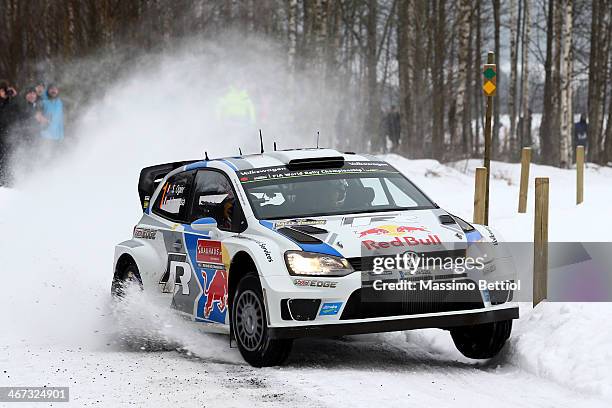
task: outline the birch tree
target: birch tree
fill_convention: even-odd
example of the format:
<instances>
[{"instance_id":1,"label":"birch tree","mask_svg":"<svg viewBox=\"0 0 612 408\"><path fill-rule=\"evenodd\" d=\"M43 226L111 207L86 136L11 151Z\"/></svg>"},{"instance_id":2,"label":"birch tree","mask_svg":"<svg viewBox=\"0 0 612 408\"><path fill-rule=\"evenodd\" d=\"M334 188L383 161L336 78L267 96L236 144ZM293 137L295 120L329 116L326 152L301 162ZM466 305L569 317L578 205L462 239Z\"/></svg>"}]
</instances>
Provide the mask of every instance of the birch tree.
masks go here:
<instances>
[{"instance_id":1,"label":"birch tree","mask_svg":"<svg viewBox=\"0 0 612 408\"><path fill-rule=\"evenodd\" d=\"M531 116L529 88L529 57L530 35L530 28L531 24L530 19L530 0L523 0L523 24L521 70L521 89L520 93L521 97L520 103L521 117L522 117L520 133L521 137L521 147L530 146L532 145L531 134Z\"/></svg>"},{"instance_id":2,"label":"birch tree","mask_svg":"<svg viewBox=\"0 0 612 408\"><path fill-rule=\"evenodd\" d=\"M508 107L510 123L510 132L509 136L510 140L510 151L515 152L516 127L517 106L516 102L517 84L518 51L517 53L519 35L520 17L521 0L519 0L519 15L517 19L517 9L516 0L510 0L509 4L510 10L510 61L511 65L510 74L510 82L508 100Z\"/></svg>"},{"instance_id":3,"label":"birch tree","mask_svg":"<svg viewBox=\"0 0 612 408\"><path fill-rule=\"evenodd\" d=\"M561 56L562 54L561 91L560 97L561 111L561 119L560 162L562 166L568 167L571 162L572 158L573 113L572 108L572 94L571 83L573 67L572 52L573 7L573 0L562 0L562 4L560 8L563 14L563 34Z\"/></svg>"}]
</instances>

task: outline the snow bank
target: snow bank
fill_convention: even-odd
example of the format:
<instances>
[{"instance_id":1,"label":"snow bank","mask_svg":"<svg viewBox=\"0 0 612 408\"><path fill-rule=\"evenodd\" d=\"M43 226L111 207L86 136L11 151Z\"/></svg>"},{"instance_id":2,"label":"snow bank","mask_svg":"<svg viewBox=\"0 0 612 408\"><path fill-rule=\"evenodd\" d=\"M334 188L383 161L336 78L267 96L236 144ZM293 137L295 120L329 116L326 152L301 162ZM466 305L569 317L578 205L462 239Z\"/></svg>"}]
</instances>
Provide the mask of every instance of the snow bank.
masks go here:
<instances>
[{"instance_id":1,"label":"snow bank","mask_svg":"<svg viewBox=\"0 0 612 408\"><path fill-rule=\"evenodd\" d=\"M612 303L540 303L533 311L529 306L522 309L522 318L517 322L511 341L508 358L511 363L540 376L554 380L567 386L582 391L601 395L612 400L612 323Z\"/></svg>"}]
</instances>

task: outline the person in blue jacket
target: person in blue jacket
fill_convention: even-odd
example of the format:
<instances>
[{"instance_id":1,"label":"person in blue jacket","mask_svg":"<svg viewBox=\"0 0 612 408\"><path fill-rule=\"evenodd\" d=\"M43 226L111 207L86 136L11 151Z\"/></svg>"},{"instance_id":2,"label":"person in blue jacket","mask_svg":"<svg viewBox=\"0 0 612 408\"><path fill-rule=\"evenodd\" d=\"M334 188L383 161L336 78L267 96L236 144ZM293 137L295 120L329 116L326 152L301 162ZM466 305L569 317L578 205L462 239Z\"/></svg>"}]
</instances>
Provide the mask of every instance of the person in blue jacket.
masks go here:
<instances>
[{"instance_id":1,"label":"person in blue jacket","mask_svg":"<svg viewBox=\"0 0 612 408\"><path fill-rule=\"evenodd\" d=\"M64 120L63 105L62 101L59 97L59 90L58 86L54 84L50 84L47 89L47 99L42 101L42 111L44 118L44 127L41 132L41 136L44 140L61 141L64 139Z\"/></svg>"}]
</instances>

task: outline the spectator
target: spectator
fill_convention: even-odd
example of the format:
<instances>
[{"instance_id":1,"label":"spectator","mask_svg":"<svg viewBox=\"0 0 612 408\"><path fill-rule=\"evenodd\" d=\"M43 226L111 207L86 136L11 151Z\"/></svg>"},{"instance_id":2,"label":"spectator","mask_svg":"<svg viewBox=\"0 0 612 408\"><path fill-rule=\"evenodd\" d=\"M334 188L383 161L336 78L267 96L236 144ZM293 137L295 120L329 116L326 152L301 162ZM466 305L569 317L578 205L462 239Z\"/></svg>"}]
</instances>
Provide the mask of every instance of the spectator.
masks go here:
<instances>
[{"instance_id":1,"label":"spectator","mask_svg":"<svg viewBox=\"0 0 612 408\"><path fill-rule=\"evenodd\" d=\"M44 81L40 80L36 83L35 88L37 96L38 102L40 103L48 98L47 97L45 90L45 85Z\"/></svg>"},{"instance_id":2,"label":"spectator","mask_svg":"<svg viewBox=\"0 0 612 408\"><path fill-rule=\"evenodd\" d=\"M218 102L216 110L218 116L225 120L245 124L252 125L256 122L255 107L247 91L239 84L235 85L231 85L226 93Z\"/></svg>"},{"instance_id":3,"label":"spectator","mask_svg":"<svg viewBox=\"0 0 612 408\"><path fill-rule=\"evenodd\" d=\"M39 137L41 130L41 124L46 121L42 113L42 103L38 101L38 98L36 88L32 87L25 91L23 99L20 104L17 118L18 122L18 137L17 144L25 146L31 146Z\"/></svg>"},{"instance_id":4,"label":"spectator","mask_svg":"<svg viewBox=\"0 0 612 408\"><path fill-rule=\"evenodd\" d=\"M574 151L576 146L584 146L586 152L588 141L588 127L585 115L581 114L579 122L575 123L574 130Z\"/></svg>"},{"instance_id":5,"label":"spectator","mask_svg":"<svg viewBox=\"0 0 612 408\"><path fill-rule=\"evenodd\" d=\"M50 84L47 89L47 99L42 101L43 123L44 128L41 133L41 137L46 140L50 140L59 142L64 139L64 126L63 105L62 101L59 97L59 88L54 84Z\"/></svg>"},{"instance_id":6,"label":"spectator","mask_svg":"<svg viewBox=\"0 0 612 408\"><path fill-rule=\"evenodd\" d=\"M16 94L16 90L5 81L0 81L0 185L4 185L7 183L8 173L7 167L8 163L9 148L10 144L9 137L9 131L15 120L15 109L13 99Z\"/></svg>"},{"instance_id":7,"label":"spectator","mask_svg":"<svg viewBox=\"0 0 612 408\"><path fill-rule=\"evenodd\" d=\"M338 145L341 149L345 149L349 148L349 138L351 126L349 109L346 105L342 105L340 108L336 117L335 124L336 140Z\"/></svg>"},{"instance_id":8,"label":"spectator","mask_svg":"<svg viewBox=\"0 0 612 408\"><path fill-rule=\"evenodd\" d=\"M394 152L396 151L399 145L400 136L401 130L401 123L400 114L397 106L393 105L390 112L386 116L385 120L386 128L386 133L390 139L392 143L391 151Z\"/></svg>"}]
</instances>

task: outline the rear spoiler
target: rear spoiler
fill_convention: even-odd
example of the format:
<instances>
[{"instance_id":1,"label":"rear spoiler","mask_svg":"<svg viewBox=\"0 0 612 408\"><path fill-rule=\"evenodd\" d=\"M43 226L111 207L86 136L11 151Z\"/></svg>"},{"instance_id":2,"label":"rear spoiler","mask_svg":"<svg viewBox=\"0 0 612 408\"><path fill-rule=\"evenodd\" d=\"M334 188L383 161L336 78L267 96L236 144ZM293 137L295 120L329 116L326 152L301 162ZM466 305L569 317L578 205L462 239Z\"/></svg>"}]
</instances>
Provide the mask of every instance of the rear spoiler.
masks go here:
<instances>
[{"instance_id":1,"label":"rear spoiler","mask_svg":"<svg viewBox=\"0 0 612 408\"><path fill-rule=\"evenodd\" d=\"M141 170L138 185L138 191L142 208L145 212L149 206L149 202L155 190L163 178L168 174L174 170L181 167L199 161L197 160L190 161L184 161L157 165L144 168Z\"/></svg>"}]
</instances>

